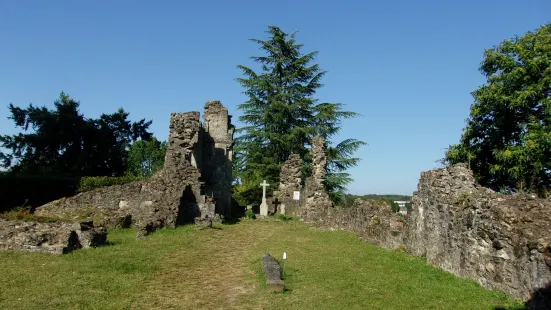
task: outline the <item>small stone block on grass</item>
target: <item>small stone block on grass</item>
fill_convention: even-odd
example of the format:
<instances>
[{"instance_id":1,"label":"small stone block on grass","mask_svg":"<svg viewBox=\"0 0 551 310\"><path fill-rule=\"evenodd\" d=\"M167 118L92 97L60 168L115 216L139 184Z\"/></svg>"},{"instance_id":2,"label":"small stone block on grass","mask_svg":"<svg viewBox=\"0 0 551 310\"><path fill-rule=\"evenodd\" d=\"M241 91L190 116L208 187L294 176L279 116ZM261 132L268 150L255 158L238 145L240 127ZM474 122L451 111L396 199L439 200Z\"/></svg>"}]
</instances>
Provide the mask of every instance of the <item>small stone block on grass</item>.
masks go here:
<instances>
[{"instance_id":1,"label":"small stone block on grass","mask_svg":"<svg viewBox=\"0 0 551 310\"><path fill-rule=\"evenodd\" d=\"M266 278L266 286L269 291L284 291L284 282L281 278L281 267L276 259L272 257L269 253L265 253L261 260L262 268Z\"/></svg>"}]
</instances>

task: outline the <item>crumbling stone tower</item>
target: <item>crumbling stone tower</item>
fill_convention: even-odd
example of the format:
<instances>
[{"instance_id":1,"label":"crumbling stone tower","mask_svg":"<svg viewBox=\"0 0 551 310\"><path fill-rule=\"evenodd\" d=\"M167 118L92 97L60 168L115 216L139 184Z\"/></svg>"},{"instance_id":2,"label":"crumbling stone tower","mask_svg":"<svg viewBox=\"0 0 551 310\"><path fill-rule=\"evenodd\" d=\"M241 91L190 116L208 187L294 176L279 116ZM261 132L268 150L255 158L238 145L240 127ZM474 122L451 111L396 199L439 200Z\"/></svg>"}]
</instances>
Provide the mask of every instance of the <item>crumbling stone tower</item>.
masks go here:
<instances>
[{"instance_id":1,"label":"crumbling stone tower","mask_svg":"<svg viewBox=\"0 0 551 310\"><path fill-rule=\"evenodd\" d=\"M108 228L120 226L114 219L124 219L127 223L131 217L140 238L159 228L170 227L197 219L220 219L220 215L230 215L232 170L232 153L234 128L227 110L219 101L210 101L205 104L204 122L200 123L200 114L196 111L184 113L171 113L168 142L164 167L149 179L97 189L79 194L73 197L52 202L37 209L37 215L50 216L75 214L89 207L96 208L102 217L97 223Z\"/></svg>"},{"instance_id":2,"label":"crumbling stone tower","mask_svg":"<svg viewBox=\"0 0 551 310\"><path fill-rule=\"evenodd\" d=\"M201 167L201 181L204 182L204 193L208 196L212 197L216 202L216 213L228 216L231 212L231 195L233 144L233 136L235 127L231 123L231 117L228 113L228 109L222 105L219 101L209 101L205 105L204 121L202 125L202 141L201 145L203 155Z\"/></svg>"},{"instance_id":3,"label":"crumbling stone tower","mask_svg":"<svg viewBox=\"0 0 551 310\"><path fill-rule=\"evenodd\" d=\"M326 180L327 154L327 145L324 139L319 136L312 137L310 153L312 157L312 174L306 181L305 187L306 201L303 207L302 214L302 218L307 221L324 218L328 211L332 207L332 203L328 194L325 189L324 184Z\"/></svg>"}]
</instances>

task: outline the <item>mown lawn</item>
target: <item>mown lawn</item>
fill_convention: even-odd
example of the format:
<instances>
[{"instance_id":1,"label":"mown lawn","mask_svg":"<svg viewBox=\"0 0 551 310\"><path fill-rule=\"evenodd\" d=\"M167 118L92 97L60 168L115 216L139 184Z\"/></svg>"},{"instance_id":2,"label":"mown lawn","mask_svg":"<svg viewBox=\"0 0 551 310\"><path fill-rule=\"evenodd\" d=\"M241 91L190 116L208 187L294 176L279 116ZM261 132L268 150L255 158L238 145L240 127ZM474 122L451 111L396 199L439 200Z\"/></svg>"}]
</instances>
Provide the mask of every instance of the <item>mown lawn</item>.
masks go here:
<instances>
[{"instance_id":1,"label":"mown lawn","mask_svg":"<svg viewBox=\"0 0 551 310\"><path fill-rule=\"evenodd\" d=\"M0 309L280 309L519 309L523 305L501 293L485 290L473 281L458 278L429 266L421 259L367 244L347 233L315 230L309 229L307 225L292 222L243 220L235 225L224 225L214 229L197 231L191 226L157 231L148 240L135 241L135 230L113 230L108 234L111 245L94 249L80 250L61 256L33 253L0 253ZM287 259L284 263L284 276L286 291L282 293L269 293L265 291L259 258L267 251L281 261L283 251L287 251Z\"/></svg>"}]
</instances>

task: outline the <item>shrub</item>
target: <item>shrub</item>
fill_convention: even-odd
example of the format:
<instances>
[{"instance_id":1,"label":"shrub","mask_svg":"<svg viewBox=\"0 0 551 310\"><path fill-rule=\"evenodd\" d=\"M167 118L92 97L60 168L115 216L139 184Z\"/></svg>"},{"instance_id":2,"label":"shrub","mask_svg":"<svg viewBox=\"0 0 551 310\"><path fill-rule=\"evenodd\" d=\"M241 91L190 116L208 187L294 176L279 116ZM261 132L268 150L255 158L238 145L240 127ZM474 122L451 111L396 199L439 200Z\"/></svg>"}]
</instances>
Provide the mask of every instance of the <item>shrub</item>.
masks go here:
<instances>
[{"instance_id":1,"label":"shrub","mask_svg":"<svg viewBox=\"0 0 551 310\"><path fill-rule=\"evenodd\" d=\"M84 192L103 187L115 185L120 185L125 184L136 181L144 180L144 177L131 176L111 177L104 176L102 177L85 177L81 178L80 185L78 189L79 192Z\"/></svg>"},{"instance_id":2,"label":"shrub","mask_svg":"<svg viewBox=\"0 0 551 310\"><path fill-rule=\"evenodd\" d=\"M79 184L80 178L57 177L37 176L15 176L8 174L0 174L0 212L8 211L18 206L24 205L28 207L33 208L43 205L54 200L75 195Z\"/></svg>"},{"instance_id":3,"label":"shrub","mask_svg":"<svg viewBox=\"0 0 551 310\"><path fill-rule=\"evenodd\" d=\"M0 218L8 220L17 221L17 220L22 221L45 222L55 222L59 220L57 219L46 217L36 216L30 212L30 208L22 206L20 207L16 207L9 211L0 214Z\"/></svg>"},{"instance_id":4,"label":"shrub","mask_svg":"<svg viewBox=\"0 0 551 310\"><path fill-rule=\"evenodd\" d=\"M248 219L255 219L256 217L255 213L251 210L247 210L245 213L245 217Z\"/></svg>"},{"instance_id":5,"label":"shrub","mask_svg":"<svg viewBox=\"0 0 551 310\"><path fill-rule=\"evenodd\" d=\"M282 221L286 221L293 220L297 219L297 217L284 215L284 214L279 213L275 215L277 216L276 217Z\"/></svg>"}]
</instances>

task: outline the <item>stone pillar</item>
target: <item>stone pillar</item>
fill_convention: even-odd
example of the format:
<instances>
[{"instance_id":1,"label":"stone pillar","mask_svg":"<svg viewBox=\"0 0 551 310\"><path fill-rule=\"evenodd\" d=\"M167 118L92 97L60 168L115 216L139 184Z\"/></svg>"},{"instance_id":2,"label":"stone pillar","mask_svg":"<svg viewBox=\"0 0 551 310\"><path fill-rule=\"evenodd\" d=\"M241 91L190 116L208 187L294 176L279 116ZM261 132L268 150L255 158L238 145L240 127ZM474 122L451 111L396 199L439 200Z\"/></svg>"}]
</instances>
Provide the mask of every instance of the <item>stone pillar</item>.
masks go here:
<instances>
[{"instance_id":1,"label":"stone pillar","mask_svg":"<svg viewBox=\"0 0 551 310\"><path fill-rule=\"evenodd\" d=\"M233 136L235 127L231 123L231 117L228 113L228 109L221 104L220 101L209 101L205 104L204 121L202 125L203 129L204 144L202 152L204 167L201 167L202 176L208 184L206 194L212 197L216 202L216 212L223 215L229 216L231 213L231 195L233 143Z\"/></svg>"},{"instance_id":2,"label":"stone pillar","mask_svg":"<svg viewBox=\"0 0 551 310\"><path fill-rule=\"evenodd\" d=\"M281 168L280 175L279 194L278 196L281 203L280 208L282 214L299 215L300 200L294 200L293 195L295 191L300 191L301 187L302 169L302 160L298 154L291 154L288 159Z\"/></svg>"},{"instance_id":3,"label":"stone pillar","mask_svg":"<svg viewBox=\"0 0 551 310\"><path fill-rule=\"evenodd\" d=\"M307 179L305 192L306 196L306 202L302 210L301 215L305 221L313 221L322 220L332 206L332 203L327 192L326 191L324 185L326 178L327 156L327 147L326 143L322 137L317 136L312 139L310 152L312 156L312 175Z\"/></svg>"}]
</instances>

